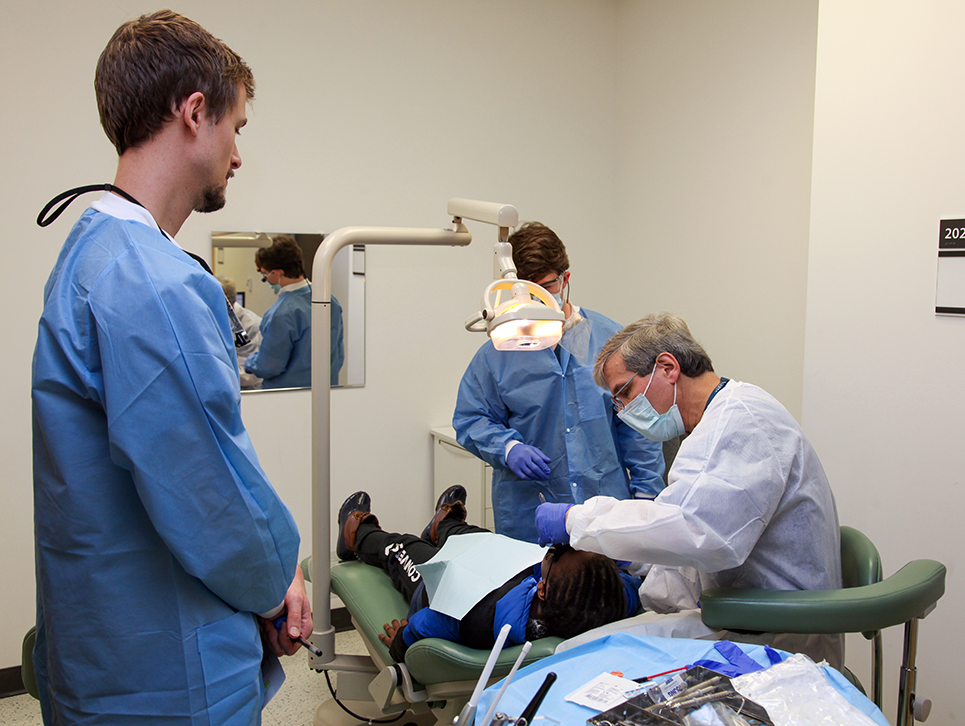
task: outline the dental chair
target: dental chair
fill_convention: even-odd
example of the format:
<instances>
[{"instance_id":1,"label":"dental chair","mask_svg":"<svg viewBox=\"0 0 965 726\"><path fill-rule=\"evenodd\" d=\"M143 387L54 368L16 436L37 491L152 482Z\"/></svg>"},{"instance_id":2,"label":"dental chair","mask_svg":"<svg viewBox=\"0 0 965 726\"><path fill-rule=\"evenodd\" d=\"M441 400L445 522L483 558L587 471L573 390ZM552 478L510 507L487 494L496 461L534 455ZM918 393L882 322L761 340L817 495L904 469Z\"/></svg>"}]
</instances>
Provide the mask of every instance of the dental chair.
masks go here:
<instances>
[{"instance_id":1,"label":"dental chair","mask_svg":"<svg viewBox=\"0 0 965 726\"><path fill-rule=\"evenodd\" d=\"M450 724L468 701L490 653L445 640L432 638L418 641L407 649L404 663L396 663L378 637L385 623L406 618L410 606L381 569L356 561L334 565L331 570L331 590L342 600L369 654L372 666L362 676L368 683L368 695L379 709L386 715L409 709L415 714L431 711L438 724ZM513 646L502 649L488 684L495 683L508 674L523 646ZM561 640L555 636L535 641L522 665L527 665L552 654ZM302 572L311 573L311 557L302 562ZM344 698L339 692L346 674L340 674L336 698ZM352 693L357 695L360 690L352 685Z\"/></svg>"},{"instance_id":2,"label":"dental chair","mask_svg":"<svg viewBox=\"0 0 965 726\"><path fill-rule=\"evenodd\" d=\"M879 553L872 542L855 528L841 526L841 542L843 589L826 591L787 591L729 588L715 588L704 591L700 596L702 620L709 627L734 631L810 634L861 633L872 642L872 700L880 709L882 704L881 683L882 672L881 629L904 623L904 646L899 685L897 726L905 726L927 719L931 701L915 697L918 621L932 611L944 593L945 566L933 560L915 560L883 580ZM860 683L848 671L847 676L860 688Z\"/></svg>"},{"instance_id":3,"label":"dental chair","mask_svg":"<svg viewBox=\"0 0 965 726\"><path fill-rule=\"evenodd\" d=\"M23 640L22 647L21 675L24 687L28 694L39 700L39 692L35 676L33 665L33 651L36 640L36 627L32 626L27 632Z\"/></svg>"}]
</instances>

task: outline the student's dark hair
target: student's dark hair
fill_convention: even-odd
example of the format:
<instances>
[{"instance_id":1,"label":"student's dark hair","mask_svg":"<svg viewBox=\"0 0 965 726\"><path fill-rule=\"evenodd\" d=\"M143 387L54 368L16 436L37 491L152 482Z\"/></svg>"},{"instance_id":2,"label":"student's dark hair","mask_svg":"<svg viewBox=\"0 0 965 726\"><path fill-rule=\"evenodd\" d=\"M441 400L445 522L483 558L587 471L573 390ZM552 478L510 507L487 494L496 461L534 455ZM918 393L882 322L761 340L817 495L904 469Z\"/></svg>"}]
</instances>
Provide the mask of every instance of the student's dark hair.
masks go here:
<instances>
[{"instance_id":1,"label":"student's dark hair","mask_svg":"<svg viewBox=\"0 0 965 726\"><path fill-rule=\"evenodd\" d=\"M260 248L256 251L255 261L257 266L268 271L280 269L287 278L297 278L304 275L303 258L302 251L298 244L292 236L284 234L274 236L272 246Z\"/></svg>"},{"instance_id":2,"label":"student's dark hair","mask_svg":"<svg viewBox=\"0 0 965 726\"><path fill-rule=\"evenodd\" d=\"M570 638L593 628L598 627L622 618L626 615L627 601L623 581L614 562L602 555L595 554L586 559L580 568L570 577L551 578L546 587L546 598L543 604L543 618L549 634L565 638Z\"/></svg>"},{"instance_id":3,"label":"student's dark hair","mask_svg":"<svg viewBox=\"0 0 965 726\"><path fill-rule=\"evenodd\" d=\"M559 275L569 270L569 260L563 243L553 230L539 222L527 222L519 227L508 239L512 247L513 260L519 279L535 281L549 274Z\"/></svg>"},{"instance_id":4,"label":"student's dark hair","mask_svg":"<svg viewBox=\"0 0 965 726\"><path fill-rule=\"evenodd\" d=\"M117 29L98 60L94 84L102 127L120 156L128 149L148 141L171 119L184 100L197 91L204 94L207 114L217 123L237 101L239 90L243 86L250 102L254 96L254 80L251 70L240 56L194 21L170 10L162 10L123 24Z\"/></svg>"}]
</instances>

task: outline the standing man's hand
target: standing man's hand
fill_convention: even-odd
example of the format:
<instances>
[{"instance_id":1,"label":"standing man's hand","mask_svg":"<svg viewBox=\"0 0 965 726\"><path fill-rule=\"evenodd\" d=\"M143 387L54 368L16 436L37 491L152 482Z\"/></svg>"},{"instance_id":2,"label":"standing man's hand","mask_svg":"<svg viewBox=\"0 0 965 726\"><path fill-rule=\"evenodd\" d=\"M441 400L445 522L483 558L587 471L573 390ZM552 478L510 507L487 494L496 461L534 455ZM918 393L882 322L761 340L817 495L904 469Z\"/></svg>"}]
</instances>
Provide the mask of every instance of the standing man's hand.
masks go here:
<instances>
[{"instance_id":1,"label":"standing man's hand","mask_svg":"<svg viewBox=\"0 0 965 726\"><path fill-rule=\"evenodd\" d=\"M286 621L281 631L275 629L271 620L259 618L264 643L276 656L292 655L302 646L292 639L301 636L308 639L313 631L313 624L310 601L308 597L301 567L296 565L295 576L286 594L283 611Z\"/></svg>"},{"instance_id":2,"label":"standing man's hand","mask_svg":"<svg viewBox=\"0 0 965 726\"><path fill-rule=\"evenodd\" d=\"M507 465L518 477L529 480L538 480L543 481L548 480L551 472L549 465L552 460L536 447L520 443L512 447L506 456Z\"/></svg>"}]
</instances>

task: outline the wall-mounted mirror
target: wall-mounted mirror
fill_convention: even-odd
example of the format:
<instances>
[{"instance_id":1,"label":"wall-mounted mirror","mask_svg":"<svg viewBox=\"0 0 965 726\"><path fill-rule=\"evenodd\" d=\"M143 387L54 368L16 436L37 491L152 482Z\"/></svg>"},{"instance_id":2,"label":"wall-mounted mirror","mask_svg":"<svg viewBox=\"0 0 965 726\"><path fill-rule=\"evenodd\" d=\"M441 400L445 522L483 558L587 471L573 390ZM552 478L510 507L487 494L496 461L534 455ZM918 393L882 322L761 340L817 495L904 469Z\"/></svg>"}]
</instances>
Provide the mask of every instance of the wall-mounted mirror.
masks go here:
<instances>
[{"instance_id":1,"label":"wall-mounted mirror","mask_svg":"<svg viewBox=\"0 0 965 726\"><path fill-rule=\"evenodd\" d=\"M333 387L360 387L364 385L365 255L364 245L342 248L334 259L332 273L332 296L339 304L332 304L333 322ZM255 263L255 253L259 248L271 246L273 241L280 233L248 232L214 232L212 236L212 269L215 275L234 282L236 311L246 329L256 317L259 321L281 298L263 278ZM285 233L294 239L301 250L306 278L310 281L315 253L324 238L323 234ZM278 390L278 386L271 388L252 375L242 373L242 391ZM336 376L334 369L338 364L335 341L340 328L343 356ZM254 353L255 348L239 350L240 366L243 372L245 358ZM337 326L338 307L341 313L341 327ZM252 336L258 342L258 336Z\"/></svg>"}]
</instances>

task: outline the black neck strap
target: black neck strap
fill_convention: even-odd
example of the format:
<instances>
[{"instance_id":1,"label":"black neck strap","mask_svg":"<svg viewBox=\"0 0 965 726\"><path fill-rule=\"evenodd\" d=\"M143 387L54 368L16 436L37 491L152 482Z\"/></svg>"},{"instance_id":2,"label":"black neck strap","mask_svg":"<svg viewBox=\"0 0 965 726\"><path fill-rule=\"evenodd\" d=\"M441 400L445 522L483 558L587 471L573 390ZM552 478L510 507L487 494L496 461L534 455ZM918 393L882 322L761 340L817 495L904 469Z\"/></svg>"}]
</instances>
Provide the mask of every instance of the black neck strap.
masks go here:
<instances>
[{"instance_id":1,"label":"black neck strap","mask_svg":"<svg viewBox=\"0 0 965 726\"><path fill-rule=\"evenodd\" d=\"M711 402L714 398L726 385L730 379L723 377L721 377L718 384L713 390L705 404L705 409L709 406Z\"/></svg>"},{"instance_id":2,"label":"black neck strap","mask_svg":"<svg viewBox=\"0 0 965 726\"><path fill-rule=\"evenodd\" d=\"M134 204L143 207L141 203L125 191L111 184L97 184L84 186L65 191L47 203L38 216L37 224L42 227L46 227L58 218L63 211L80 195L97 191L114 192ZM227 312L235 340L235 344L238 349L251 341L235 314L231 302L226 299ZM194 259L208 274L214 274L207 262L200 256L185 250L183 251ZM52 208L60 202L63 203L51 213Z\"/></svg>"},{"instance_id":3,"label":"black neck strap","mask_svg":"<svg viewBox=\"0 0 965 726\"><path fill-rule=\"evenodd\" d=\"M99 191L113 192L133 203L143 207L134 197L117 187L108 183L83 186L68 190L59 194L47 203L38 215L37 224L42 227L46 227L56 220L69 205L78 197L83 194ZM61 201L64 201L57 209L51 212L52 208Z\"/></svg>"}]
</instances>

